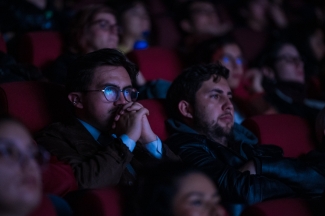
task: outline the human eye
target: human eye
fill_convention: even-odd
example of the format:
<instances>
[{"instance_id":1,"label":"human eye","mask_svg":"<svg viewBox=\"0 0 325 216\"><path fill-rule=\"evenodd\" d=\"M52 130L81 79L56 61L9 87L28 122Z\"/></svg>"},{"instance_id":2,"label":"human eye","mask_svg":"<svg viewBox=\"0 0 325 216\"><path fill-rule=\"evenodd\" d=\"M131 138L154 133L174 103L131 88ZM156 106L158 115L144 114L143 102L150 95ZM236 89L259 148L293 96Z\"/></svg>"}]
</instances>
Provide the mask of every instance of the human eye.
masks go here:
<instances>
[{"instance_id":1,"label":"human eye","mask_svg":"<svg viewBox=\"0 0 325 216\"><path fill-rule=\"evenodd\" d=\"M223 55L222 60L224 64L229 64L230 62L230 58L228 56L224 56Z\"/></svg>"},{"instance_id":2,"label":"human eye","mask_svg":"<svg viewBox=\"0 0 325 216\"><path fill-rule=\"evenodd\" d=\"M109 27L109 23L105 20L103 20L99 22L99 26L104 29L105 27L106 29L108 25Z\"/></svg>"},{"instance_id":3,"label":"human eye","mask_svg":"<svg viewBox=\"0 0 325 216\"><path fill-rule=\"evenodd\" d=\"M243 59L242 58L238 58L237 57L236 62L238 65L242 65L243 63Z\"/></svg>"},{"instance_id":4,"label":"human eye","mask_svg":"<svg viewBox=\"0 0 325 216\"><path fill-rule=\"evenodd\" d=\"M214 94L210 95L210 98L218 99L219 98L219 94Z\"/></svg>"},{"instance_id":5,"label":"human eye","mask_svg":"<svg viewBox=\"0 0 325 216\"><path fill-rule=\"evenodd\" d=\"M203 205L203 201L202 200L198 198L199 199L194 199L190 201L190 205L195 206L199 206Z\"/></svg>"}]
</instances>

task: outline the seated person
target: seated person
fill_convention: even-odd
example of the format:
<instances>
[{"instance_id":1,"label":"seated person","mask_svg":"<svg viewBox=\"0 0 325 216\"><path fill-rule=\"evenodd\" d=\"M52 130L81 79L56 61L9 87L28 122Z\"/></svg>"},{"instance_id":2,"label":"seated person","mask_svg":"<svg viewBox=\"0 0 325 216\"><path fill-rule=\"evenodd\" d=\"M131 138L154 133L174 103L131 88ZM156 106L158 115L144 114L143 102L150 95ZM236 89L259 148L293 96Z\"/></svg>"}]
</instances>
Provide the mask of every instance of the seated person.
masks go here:
<instances>
[{"instance_id":1,"label":"seated person","mask_svg":"<svg viewBox=\"0 0 325 216\"><path fill-rule=\"evenodd\" d=\"M231 101L232 94L227 80L229 71L219 63L215 64L191 66L175 79L168 92L167 101L171 118L167 122L173 134L166 142L173 151L180 156L184 163L202 169L212 178L217 186L224 201L228 202L252 204L265 200L283 197L300 196L319 198L325 189L325 168L314 163L305 162L305 160L312 160L310 156L303 159L286 158L282 157L283 152L280 147L269 145L257 145L257 141L252 134L243 127L234 123L234 108Z\"/></svg>"},{"instance_id":2,"label":"seated person","mask_svg":"<svg viewBox=\"0 0 325 216\"><path fill-rule=\"evenodd\" d=\"M45 76L49 79L49 81L65 85L66 83L67 69L74 61L78 56L101 49L108 48L116 49L118 46L119 38L118 31L119 33L119 28L114 11L110 8L104 5L98 4L90 4L85 7L80 9L75 15L72 20L69 35L69 40L67 46L67 51L57 59L51 67L45 72ZM134 84L139 89L141 98L165 98L170 83L166 81L158 79L148 83L140 71Z\"/></svg>"},{"instance_id":3,"label":"seated person","mask_svg":"<svg viewBox=\"0 0 325 216\"><path fill-rule=\"evenodd\" d=\"M235 122L240 123L247 117L255 115L275 113L275 111L263 97L264 95L264 90L262 86L262 73L252 70L244 71L244 68L247 67L246 63L243 57L242 51L238 44L233 39L230 35L220 37L214 37L199 44L193 53L193 64L221 62L229 71L229 76L227 80L233 94L233 99L235 110Z\"/></svg>"},{"instance_id":4,"label":"seated person","mask_svg":"<svg viewBox=\"0 0 325 216\"><path fill-rule=\"evenodd\" d=\"M266 94L266 100L280 113L297 115L307 119L314 123L315 120L318 113L325 105L324 101L312 100L307 98L307 88L305 77L304 63L296 47L292 44L286 41L277 41L272 46L270 50L266 53L261 65L262 71L270 71L267 73L271 74L268 79L264 79L264 83L263 83Z\"/></svg>"},{"instance_id":5,"label":"seated person","mask_svg":"<svg viewBox=\"0 0 325 216\"><path fill-rule=\"evenodd\" d=\"M71 20L70 30L67 37L68 37L65 53L58 58L51 67L45 73L49 80L56 83L62 84L66 83L67 68L79 55L88 53L103 48L117 48L118 42L118 28L116 19L113 10L103 5L97 4L92 5L88 5L78 10Z\"/></svg>"},{"instance_id":6,"label":"seated person","mask_svg":"<svg viewBox=\"0 0 325 216\"><path fill-rule=\"evenodd\" d=\"M121 25L120 38L118 49L122 51L122 52L126 54L130 52L134 49L144 49L149 46L148 37L150 33L151 27L151 21L147 10L144 3L140 0L122 0L115 3L117 4L112 7L116 9L115 10L117 15L118 21Z\"/></svg>"},{"instance_id":7,"label":"seated person","mask_svg":"<svg viewBox=\"0 0 325 216\"><path fill-rule=\"evenodd\" d=\"M68 94L68 98L73 106L75 115L65 122L54 123L39 133L36 139L37 143L43 146L60 160L69 163L73 169L80 188L97 188L120 184L129 185L133 183L137 167L141 167L141 163L145 163L160 159L178 159L160 140L151 129L147 117L149 111L136 101L138 94L137 90L133 88L138 70L134 64L128 61L122 53L114 49L102 49L97 51L83 55L69 68L66 89Z\"/></svg>"},{"instance_id":8,"label":"seated person","mask_svg":"<svg viewBox=\"0 0 325 216\"><path fill-rule=\"evenodd\" d=\"M27 215L40 204L42 193L41 172L39 167L35 158L38 152L31 136L25 127L20 123L8 117L1 116L0 119L0 196L0 215L15 215L22 216Z\"/></svg>"},{"instance_id":9,"label":"seated person","mask_svg":"<svg viewBox=\"0 0 325 216\"><path fill-rule=\"evenodd\" d=\"M37 68L33 66L24 65L19 63L10 55L6 53L0 51L0 83L13 82L22 81L43 80L45 80L40 70Z\"/></svg>"},{"instance_id":10,"label":"seated person","mask_svg":"<svg viewBox=\"0 0 325 216\"><path fill-rule=\"evenodd\" d=\"M144 174L139 177L136 193L136 195L133 199L136 208L135 212L137 212L143 216L153 216L151 215L167 216L171 215L178 216L196 215L217 216L223 216L227 215L225 209L220 205L221 198L214 184L209 177L202 172L196 169L187 167L179 163L165 163L145 170Z\"/></svg>"}]
</instances>

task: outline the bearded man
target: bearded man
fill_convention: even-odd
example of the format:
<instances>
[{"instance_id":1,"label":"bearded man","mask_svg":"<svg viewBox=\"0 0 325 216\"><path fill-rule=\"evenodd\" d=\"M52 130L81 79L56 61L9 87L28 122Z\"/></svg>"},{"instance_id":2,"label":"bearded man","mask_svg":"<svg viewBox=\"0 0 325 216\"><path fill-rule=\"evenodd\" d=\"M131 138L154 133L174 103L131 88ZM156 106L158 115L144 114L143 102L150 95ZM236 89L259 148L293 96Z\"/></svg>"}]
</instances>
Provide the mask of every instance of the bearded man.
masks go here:
<instances>
[{"instance_id":1,"label":"bearded man","mask_svg":"<svg viewBox=\"0 0 325 216\"><path fill-rule=\"evenodd\" d=\"M230 88L227 82L229 71L223 65L215 64L193 66L185 70L172 84L167 95L167 101L170 118L167 123L173 133L166 142L170 149L180 156L186 164L202 169L215 181L224 202L251 204L270 199L301 196L311 198L321 197L325 188L325 168L312 163L312 154L301 159L293 158L284 158L282 148L271 145L258 145L256 137L249 131L240 125L234 123L234 108L231 101L232 95Z\"/></svg>"}]
</instances>

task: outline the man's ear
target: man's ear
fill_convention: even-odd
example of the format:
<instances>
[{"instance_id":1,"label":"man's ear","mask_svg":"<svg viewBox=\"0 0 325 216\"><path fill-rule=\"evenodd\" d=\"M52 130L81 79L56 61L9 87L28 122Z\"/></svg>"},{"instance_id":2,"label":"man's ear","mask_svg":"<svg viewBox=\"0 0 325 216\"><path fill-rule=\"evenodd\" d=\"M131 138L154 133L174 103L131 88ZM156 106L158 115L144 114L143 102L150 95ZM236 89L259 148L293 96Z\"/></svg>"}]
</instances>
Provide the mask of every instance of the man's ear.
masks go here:
<instances>
[{"instance_id":1,"label":"man's ear","mask_svg":"<svg viewBox=\"0 0 325 216\"><path fill-rule=\"evenodd\" d=\"M192 107L187 101L183 100L179 102L178 107L178 108L180 112L185 118L189 118L192 119L193 117L193 109Z\"/></svg>"},{"instance_id":2,"label":"man's ear","mask_svg":"<svg viewBox=\"0 0 325 216\"><path fill-rule=\"evenodd\" d=\"M75 108L77 108L82 109L83 107L82 93L80 92L72 92L68 94L68 98L71 103L72 103Z\"/></svg>"},{"instance_id":3,"label":"man's ear","mask_svg":"<svg viewBox=\"0 0 325 216\"><path fill-rule=\"evenodd\" d=\"M192 33L193 29L191 23L187 20L182 20L180 23L180 28L181 26L182 30L188 33Z\"/></svg>"}]
</instances>

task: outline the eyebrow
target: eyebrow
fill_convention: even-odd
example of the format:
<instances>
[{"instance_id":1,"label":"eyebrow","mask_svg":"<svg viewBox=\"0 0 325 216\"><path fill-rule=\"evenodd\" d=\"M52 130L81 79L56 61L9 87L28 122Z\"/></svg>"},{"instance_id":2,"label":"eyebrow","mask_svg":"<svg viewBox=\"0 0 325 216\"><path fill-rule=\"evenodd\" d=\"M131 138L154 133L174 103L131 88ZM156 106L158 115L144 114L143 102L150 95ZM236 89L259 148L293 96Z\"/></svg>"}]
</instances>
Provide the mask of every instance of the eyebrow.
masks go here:
<instances>
[{"instance_id":1,"label":"eyebrow","mask_svg":"<svg viewBox=\"0 0 325 216\"><path fill-rule=\"evenodd\" d=\"M219 89L213 89L211 90L207 93L215 92L221 94L225 92ZM226 95L228 95L232 96L232 92L230 91L226 93L228 94Z\"/></svg>"},{"instance_id":2,"label":"eyebrow","mask_svg":"<svg viewBox=\"0 0 325 216\"><path fill-rule=\"evenodd\" d=\"M198 196L202 196L201 197L205 195L203 193L194 191L195 192L191 192L187 194L186 195L185 197L187 198L194 195ZM220 197L220 195L218 191L217 191L211 196L214 197Z\"/></svg>"},{"instance_id":3,"label":"eyebrow","mask_svg":"<svg viewBox=\"0 0 325 216\"><path fill-rule=\"evenodd\" d=\"M99 85L102 87L100 88L105 88L107 86L113 86L119 88L121 87L111 83L106 83L104 84ZM133 86L131 85L127 85L129 86L125 86L122 90L128 88L133 88Z\"/></svg>"}]
</instances>

